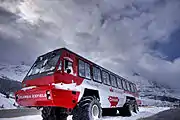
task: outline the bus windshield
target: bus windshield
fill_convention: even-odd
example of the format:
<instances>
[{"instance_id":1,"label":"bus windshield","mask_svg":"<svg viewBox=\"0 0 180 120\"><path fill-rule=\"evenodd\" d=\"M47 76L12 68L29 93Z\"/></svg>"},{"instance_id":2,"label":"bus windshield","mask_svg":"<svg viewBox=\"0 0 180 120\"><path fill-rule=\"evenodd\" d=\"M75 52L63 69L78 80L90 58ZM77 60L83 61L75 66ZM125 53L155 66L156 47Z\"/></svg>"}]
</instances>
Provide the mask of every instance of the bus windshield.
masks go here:
<instances>
[{"instance_id":1,"label":"bus windshield","mask_svg":"<svg viewBox=\"0 0 180 120\"><path fill-rule=\"evenodd\" d=\"M56 65L60 57L60 55L57 55L53 53L54 54L49 55L45 55L38 58L32 67L27 76L30 76L43 73L46 72L52 71L55 70Z\"/></svg>"}]
</instances>

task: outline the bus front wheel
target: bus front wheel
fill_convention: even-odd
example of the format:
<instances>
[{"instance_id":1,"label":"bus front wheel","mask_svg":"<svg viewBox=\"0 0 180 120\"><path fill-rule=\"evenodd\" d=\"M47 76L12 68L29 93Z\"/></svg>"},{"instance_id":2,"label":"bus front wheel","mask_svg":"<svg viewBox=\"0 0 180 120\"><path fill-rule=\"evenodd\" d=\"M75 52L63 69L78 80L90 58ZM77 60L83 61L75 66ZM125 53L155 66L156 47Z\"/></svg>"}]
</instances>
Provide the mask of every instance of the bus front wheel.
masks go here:
<instances>
[{"instance_id":1,"label":"bus front wheel","mask_svg":"<svg viewBox=\"0 0 180 120\"><path fill-rule=\"evenodd\" d=\"M87 96L85 97L83 97L76 107L73 112L73 118L71 119L76 120L96 120L100 118L101 118L102 114L102 110L99 100L98 101L95 97Z\"/></svg>"}]
</instances>

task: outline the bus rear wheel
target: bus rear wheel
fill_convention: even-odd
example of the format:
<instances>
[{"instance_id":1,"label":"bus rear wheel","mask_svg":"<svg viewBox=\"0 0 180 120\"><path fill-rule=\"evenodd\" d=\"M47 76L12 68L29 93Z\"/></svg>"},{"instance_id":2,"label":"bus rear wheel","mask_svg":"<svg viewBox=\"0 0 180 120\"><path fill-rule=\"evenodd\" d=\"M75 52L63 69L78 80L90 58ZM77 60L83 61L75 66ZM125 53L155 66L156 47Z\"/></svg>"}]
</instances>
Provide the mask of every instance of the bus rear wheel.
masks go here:
<instances>
[{"instance_id":1,"label":"bus rear wheel","mask_svg":"<svg viewBox=\"0 0 180 120\"><path fill-rule=\"evenodd\" d=\"M132 115L133 109L133 105L128 103L127 103L123 106L124 107L119 110L120 111L120 115L123 116L128 117Z\"/></svg>"},{"instance_id":2,"label":"bus rear wheel","mask_svg":"<svg viewBox=\"0 0 180 120\"><path fill-rule=\"evenodd\" d=\"M101 106L99 102L100 101L95 98L96 97L87 96L85 97L83 97L81 101L80 101L76 107L73 112L73 116L72 119L75 120L96 120L100 118L101 118L102 114L102 110Z\"/></svg>"},{"instance_id":3,"label":"bus rear wheel","mask_svg":"<svg viewBox=\"0 0 180 120\"><path fill-rule=\"evenodd\" d=\"M137 104L136 101L133 107L133 112L138 113L139 109Z\"/></svg>"},{"instance_id":4,"label":"bus rear wheel","mask_svg":"<svg viewBox=\"0 0 180 120\"><path fill-rule=\"evenodd\" d=\"M44 107L43 106L42 115L43 120L67 120L68 114L66 114L66 110L64 108L50 107Z\"/></svg>"}]
</instances>

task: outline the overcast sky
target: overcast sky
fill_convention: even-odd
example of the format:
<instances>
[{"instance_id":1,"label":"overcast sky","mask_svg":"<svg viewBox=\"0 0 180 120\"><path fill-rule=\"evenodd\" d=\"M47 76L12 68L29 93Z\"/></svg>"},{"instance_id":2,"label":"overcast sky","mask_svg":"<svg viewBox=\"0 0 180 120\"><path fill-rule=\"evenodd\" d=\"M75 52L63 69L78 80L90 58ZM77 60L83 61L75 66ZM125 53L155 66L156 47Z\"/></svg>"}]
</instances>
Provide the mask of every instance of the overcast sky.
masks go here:
<instances>
[{"instance_id":1,"label":"overcast sky","mask_svg":"<svg viewBox=\"0 0 180 120\"><path fill-rule=\"evenodd\" d=\"M180 0L52 0L54 1L48 0L0 0L0 62L7 62L10 64L18 64L23 61L27 64L31 65L38 55L42 54L54 49L62 47L66 47L103 66L118 73L131 73L136 72L150 80L154 80L168 85L174 88L180 89L180 32L180 17L179 13L180 9Z\"/></svg>"}]
</instances>

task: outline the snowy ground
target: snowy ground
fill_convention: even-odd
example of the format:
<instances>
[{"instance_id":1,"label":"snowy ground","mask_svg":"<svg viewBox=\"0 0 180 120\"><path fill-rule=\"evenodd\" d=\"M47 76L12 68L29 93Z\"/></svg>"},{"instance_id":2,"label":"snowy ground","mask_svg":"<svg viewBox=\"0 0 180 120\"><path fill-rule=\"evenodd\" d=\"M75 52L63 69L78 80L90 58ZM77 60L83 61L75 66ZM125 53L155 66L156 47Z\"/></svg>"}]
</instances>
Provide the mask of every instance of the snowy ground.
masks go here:
<instances>
[{"instance_id":1,"label":"snowy ground","mask_svg":"<svg viewBox=\"0 0 180 120\"><path fill-rule=\"evenodd\" d=\"M133 113L134 114L130 117L103 117L103 120L136 120L140 118L143 118L151 116L162 111L170 109L171 108L165 107L166 108L160 107L155 107L145 108L141 107L140 110L141 111L137 114Z\"/></svg>"},{"instance_id":2,"label":"snowy ground","mask_svg":"<svg viewBox=\"0 0 180 120\"><path fill-rule=\"evenodd\" d=\"M133 114L132 117L104 117L100 120L136 120L140 118L143 118L151 116L159 112L170 109L170 108L154 107L149 107L144 108L140 108L140 112L137 114ZM35 115L33 116L27 116L12 118L0 118L0 120L33 120L31 119L36 120L40 120L42 119L40 115ZM70 116L68 119L68 120L72 120Z\"/></svg>"},{"instance_id":3,"label":"snowy ground","mask_svg":"<svg viewBox=\"0 0 180 120\"><path fill-rule=\"evenodd\" d=\"M7 109L15 109L16 107L12 105L15 103L15 100L10 98L8 99L5 97L6 96L0 93L0 107L3 105L4 108ZM2 109L1 107L0 109Z\"/></svg>"}]
</instances>

